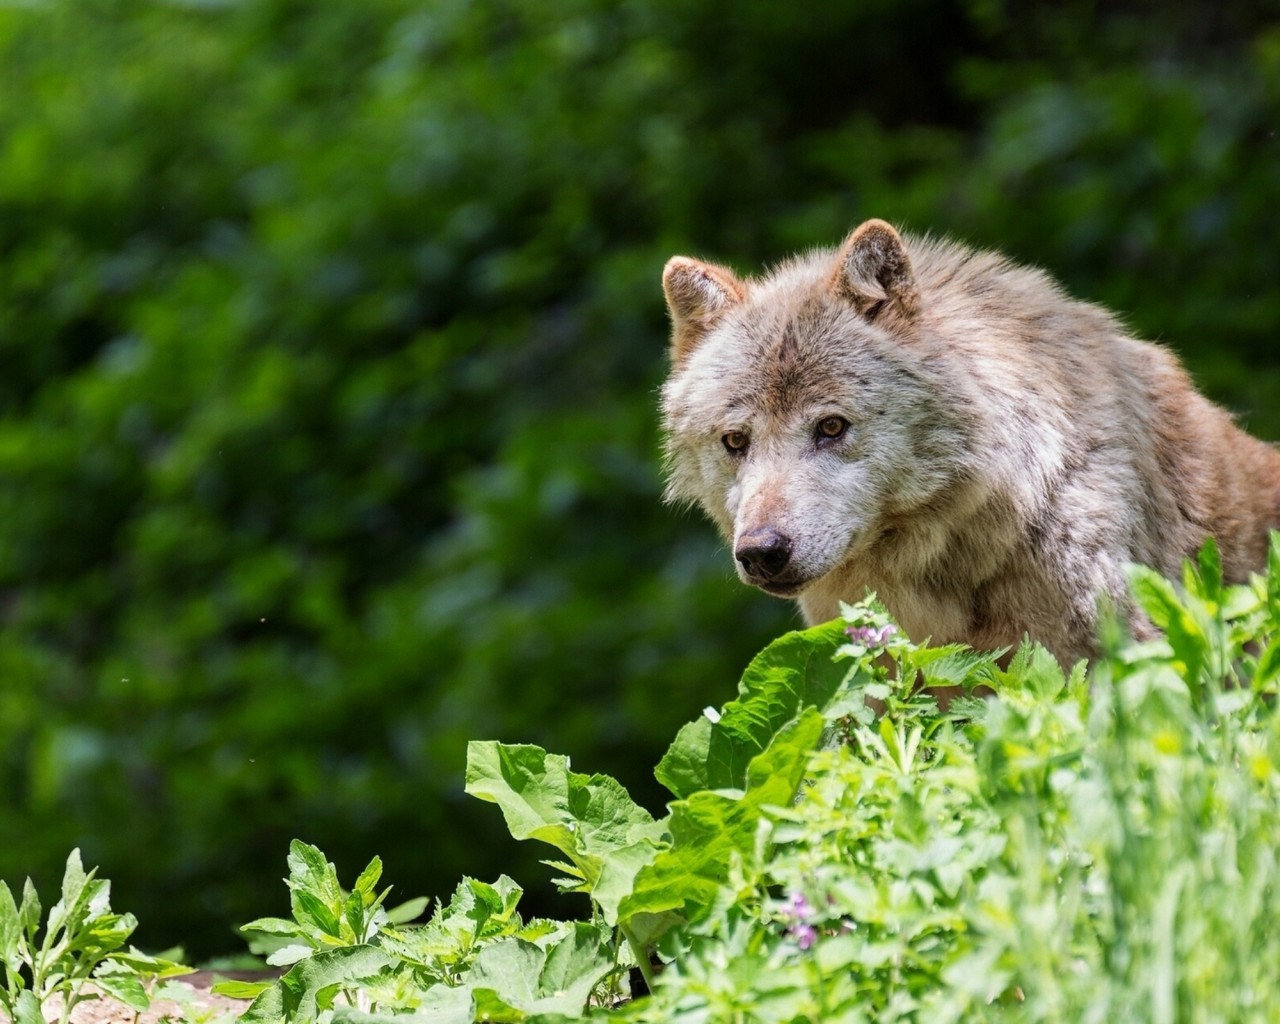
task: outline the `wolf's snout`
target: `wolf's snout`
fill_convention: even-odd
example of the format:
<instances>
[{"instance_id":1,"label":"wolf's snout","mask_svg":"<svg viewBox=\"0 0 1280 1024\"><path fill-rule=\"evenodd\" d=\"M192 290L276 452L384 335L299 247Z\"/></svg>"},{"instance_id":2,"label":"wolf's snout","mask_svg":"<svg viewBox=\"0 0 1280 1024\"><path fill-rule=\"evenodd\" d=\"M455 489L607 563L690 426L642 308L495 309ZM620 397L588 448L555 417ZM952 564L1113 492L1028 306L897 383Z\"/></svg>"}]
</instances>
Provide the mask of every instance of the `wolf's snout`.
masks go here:
<instances>
[{"instance_id":1,"label":"wolf's snout","mask_svg":"<svg viewBox=\"0 0 1280 1024\"><path fill-rule=\"evenodd\" d=\"M740 538L734 555L748 576L755 580L769 581L775 578L786 568L790 560L791 548L791 538L768 527L751 531Z\"/></svg>"}]
</instances>

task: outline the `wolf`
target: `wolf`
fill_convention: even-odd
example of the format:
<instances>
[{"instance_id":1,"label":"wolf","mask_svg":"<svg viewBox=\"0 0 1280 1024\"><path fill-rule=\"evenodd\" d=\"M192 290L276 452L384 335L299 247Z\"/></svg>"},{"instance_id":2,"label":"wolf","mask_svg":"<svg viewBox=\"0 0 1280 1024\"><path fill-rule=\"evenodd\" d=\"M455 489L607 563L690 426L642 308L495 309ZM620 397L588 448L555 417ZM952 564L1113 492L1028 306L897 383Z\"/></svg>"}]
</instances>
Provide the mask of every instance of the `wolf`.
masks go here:
<instances>
[{"instance_id":1,"label":"wolf","mask_svg":"<svg viewBox=\"0 0 1280 1024\"><path fill-rule=\"evenodd\" d=\"M902 234L883 220L867 220L838 246L796 256L760 278L742 278L724 266L676 255L664 266L663 285L671 320L670 373L661 393L669 501L700 506L729 541L739 579L771 595L795 599L809 625L837 617L840 605L874 590L910 638L993 649L1038 640L1065 665L1098 654L1101 607L1111 606L1136 637L1155 635L1129 598L1125 565L1137 561L1172 576L1209 536L1217 539L1226 580L1240 582L1265 563L1270 530L1280 528L1280 450L1241 431L1226 412L1201 395L1170 351L1131 336L1107 310L1070 297L1045 273L957 243Z\"/></svg>"}]
</instances>

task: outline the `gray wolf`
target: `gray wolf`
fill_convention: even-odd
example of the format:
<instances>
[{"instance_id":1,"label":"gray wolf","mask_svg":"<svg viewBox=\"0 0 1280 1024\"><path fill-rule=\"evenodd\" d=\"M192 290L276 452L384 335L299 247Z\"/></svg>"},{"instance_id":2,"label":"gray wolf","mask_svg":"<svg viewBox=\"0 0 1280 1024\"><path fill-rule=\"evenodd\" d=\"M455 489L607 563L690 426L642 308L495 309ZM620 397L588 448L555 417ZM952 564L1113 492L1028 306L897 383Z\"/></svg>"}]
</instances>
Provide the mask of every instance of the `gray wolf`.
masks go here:
<instances>
[{"instance_id":1,"label":"gray wolf","mask_svg":"<svg viewBox=\"0 0 1280 1024\"><path fill-rule=\"evenodd\" d=\"M729 541L740 579L770 594L795 599L810 625L838 616L839 604L875 591L911 638L992 648L1015 645L1028 634L1066 663L1097 653L1100 601L1109 602L1137 636L1153 635L1129 599L1124 564L1142 562L1170 576L1210 535L1218 540L1226 579L1240 582L1265 563L1269 529L1280 528L1280 450L1242 432L1227 413L1202 397L1169 351L1133 337L1106 310L1070 297L1044 273L962 245L901 234L884 221L870 220L854 230L838 249L821 249L791 259L760 278L741 278L725 267L677 255L664 267L663 284L672 323L670 376L662 390L669 500L701 506Z\"/></svg>"}]
</instances>

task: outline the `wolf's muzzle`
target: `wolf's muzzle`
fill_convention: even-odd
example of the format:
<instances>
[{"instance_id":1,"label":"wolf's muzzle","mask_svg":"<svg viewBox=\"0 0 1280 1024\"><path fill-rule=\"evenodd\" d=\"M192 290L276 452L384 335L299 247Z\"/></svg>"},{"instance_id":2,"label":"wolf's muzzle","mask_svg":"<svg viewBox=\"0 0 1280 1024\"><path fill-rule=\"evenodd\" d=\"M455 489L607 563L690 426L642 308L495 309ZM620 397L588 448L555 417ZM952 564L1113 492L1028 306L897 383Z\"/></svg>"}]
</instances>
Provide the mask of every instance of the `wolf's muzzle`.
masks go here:
<instances>
[{"instance_id":1,"label":"wolf's muzzle","mask_svg":"<svg viewBox=\"0 0 1280 1024\"><path fill-rule=\"evenodd\" d=\"M742 567L746 576L754 583L767 583L774 580L785 571L790 561L791 549L791 538L767 526L751 531L739 538L735 553L735 557Z\"/></svg>"}]
</instances>

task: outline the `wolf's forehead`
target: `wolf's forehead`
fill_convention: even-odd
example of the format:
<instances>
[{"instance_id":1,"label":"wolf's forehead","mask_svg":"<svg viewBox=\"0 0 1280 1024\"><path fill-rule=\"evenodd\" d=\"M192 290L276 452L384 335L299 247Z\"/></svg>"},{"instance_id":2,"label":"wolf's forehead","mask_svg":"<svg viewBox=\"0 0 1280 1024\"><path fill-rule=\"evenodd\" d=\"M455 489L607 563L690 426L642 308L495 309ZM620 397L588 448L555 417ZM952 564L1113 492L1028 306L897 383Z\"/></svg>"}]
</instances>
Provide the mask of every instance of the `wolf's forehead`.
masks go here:
<instances>
[{"instance_id":1,"label":"wolf's forehead","mask_svg":"<svg viewBox=\"0 0 1280 1024\"><path fill-rule=\"evenodd\" d=\"M803 307L781 316L775 311L764 311L763 315L745 316L721 338L729 358L723 362L726 415L744 415L754 411L784 416L796 409L838 399L854 388L858 375L854 368L860 343L849 323L821 308Z\"/></svg>"}]
</instances>

